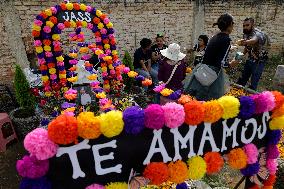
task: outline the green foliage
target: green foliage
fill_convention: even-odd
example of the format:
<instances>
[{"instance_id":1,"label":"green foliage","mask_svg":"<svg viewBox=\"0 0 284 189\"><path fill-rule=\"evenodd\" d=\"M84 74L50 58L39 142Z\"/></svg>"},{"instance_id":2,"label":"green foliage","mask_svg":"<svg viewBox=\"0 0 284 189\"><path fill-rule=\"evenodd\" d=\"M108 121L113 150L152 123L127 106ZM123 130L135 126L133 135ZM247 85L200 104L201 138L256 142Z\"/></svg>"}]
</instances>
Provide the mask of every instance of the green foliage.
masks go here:
<instances>
[{"instance_id":1,"label":"green foliage","mask_svg":"<svg viewBox=\"0 0 284 189\"><path fill-rule=\"evenodd\" d=\"M16 70L14 80L15 91L16 95L16 99L21 108L27 113L31 115L34 114L35 108L35 98L32 93L31 93L29 84L23 71L19 65L16 65Z\"/></svg>"},{"instance_id":2,"label":"green foliage","mask_svg":"<svg viewBox=\"0 0 284 189\"><path fill-rule=\"evenodd\" d=\"M124 56L122 60L123 64L128 67L129 67L131 71L134 71L134 67L132 59L128 51L125 51ZM123 75L123 78L125 87L124 89L126 92L130 92L132 87L133 87L134 81L134 79L127 76L128 75Z\"/></svg>"}]
</instances>

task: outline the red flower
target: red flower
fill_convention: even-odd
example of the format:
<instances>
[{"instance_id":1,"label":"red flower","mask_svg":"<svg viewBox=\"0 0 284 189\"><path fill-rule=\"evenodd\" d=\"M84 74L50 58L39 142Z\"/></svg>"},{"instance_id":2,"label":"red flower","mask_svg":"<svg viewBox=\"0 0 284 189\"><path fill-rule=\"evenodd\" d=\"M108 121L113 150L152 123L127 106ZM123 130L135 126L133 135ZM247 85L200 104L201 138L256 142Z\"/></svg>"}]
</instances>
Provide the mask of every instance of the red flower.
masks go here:
<instances>
[{"instance_id":1,"label":"red flower","mask_svg":"<svg viewBox=\"0 0 284 189\"><path fill-rule=\"evenodd\" d=\"M53 63L48 63L48 68L55 68L55 64Z\"/></svg>"},{"instance_id":2,"label":"red flower","mask_svg":"<svg viewBox=\"0 0 284 189\"><path fill-rule=\"evenodd\" d=\"M51 45L51 40L47 39L44 39L43 42L44 45L49 46Z\"/></svg>"},{"instance_id":3,"label":"red flower","mask_svg":"<svg viewBox=\"0 0 284 189\"><path fill-rule=\"evenodd\" d=\"M49 19L49 22L50 20L53 24L57 24L57 18L55 16L51 16Z\"/></svg>"},{"instance_id":4,"label":"red flower","mask_svg":"<svg viewBox=\"0 0 284 189\"><path fill-rule=\"evenodd\" d=\"M55 46L54 49L54 51L58 51L56 52L61 51L62 51L62 48L59 46Z\"/></svg>"},{"instance_id":5,"label":"red flower","mask_svg":"<svg viewBox=\"0 0 284 189\"><path fill-rule=\"evenodd\" d=\"M104 39L103 42L104 44L108 44L109 42L109 40L108 39Z\"/></svg>"},{"instance_id":6,"label":"red flower","mask_svg":"<svg viewBox=\"0 0 284 189\"><path fill-rule=\"evenodd\" d=\"M107 19L107 14L102 14L100 17L103 21L106 17Z\"/></svg>"},{"instance_id":7,"label":"red flower","mask_svg":"<svg viewBox=\"0 0 284 189\"><path fill-rule=\"evenodd\" d=\"M40 32L38 31L33 30L32 32L32 36L37 37L41 36L40 35Z\"/></svg>"},{"instance_id":8,"label":"red flower","mask_svg":"<svg viewBox=\"0 0 284 189\"><path fill-rule=\"evenodd\" d=\"M99 24L101 20L97 17L94 17L93 19L93 23L98 24Z\"/></svg>"},{"instance_id":9,"label":"red flower","mask_svg":"<svg viewBox=\"0 0 284 189\"><path fill-rule=\"evenodd\" d=\"M73 8L76 10L80 10L80 5L77 3L73 3Z\"/></svg>"},{"instance_id":10,"label":"red flower","mask_svg":"<svg viewBox=\"0 0 284 189\"><path fill-rule=\"evenodd\" d=\"M45 19L48 17L45 12L41 12L40 15L41 16Z\"/></svg>"},{"instance_id":11,"label":"red flower","mask_svg":"<svg viewBox=\"0 0 284 189\"><path fill-rule=\"evenodd\" d=\"M102 36L101 35L101 34L98 30L96 33L95 31L95 36L98 37Z\"/></svg>"},{"instance_id":12,"label":"red flower","mask_svg":"<svg viewBox=\"0 0 284 189\"><path fill-rule=\"evenodd\" d=\"M45 65L41 65L40 68L41 71L43 71L47 70L47 66Z\"/></svg>"},{"instance_id":13,"label":"red flower","mask_svg":"<svg viewBox=\"0 0 284 189\"><path fill-rule=\"evenodd\" d=\"M82 22L80 21L76 21L76 23L77 27L78 27L82 26Z\"/></svg>"},{"instance_id":14,"label":"red flower","mask_svg":"<svg viewBox=\"0 0 284 189\"><path fill-rule=\"evenodd\" d=\"M110 42L111 45L115 45L116 44L116 40L115 39L111 39Z\"/></svg>"},{"instance_id":15,"label":"red flower","mask_svg":"<svg viewBox=\"0 0 284 189\"><path fill-rule=\"evenodd\" d=\"M48 102L46 100L42 99L41 101L40 99L40 105L42 106L46 106L44 105Z\"/></svg>"},{"instance_id":16,"label":"red flower","mask_svg":"<svg viewBox=\"0 0 284 189\"><path fill-rule=\"evenodd\" d=\"M62 10L65 11L67 8L65 3L61 3L60 5Z\"/></svg>"},{"instance_id":17,"label":"red flower","mask_svg":"<svg viewBox=\"0 0 284 189\"><path fill-rule=\"evenodd\" d=\"M66 28L69 28L71 25L69 21L64 21L64 24Z\"/></svg>"}]
</instances>

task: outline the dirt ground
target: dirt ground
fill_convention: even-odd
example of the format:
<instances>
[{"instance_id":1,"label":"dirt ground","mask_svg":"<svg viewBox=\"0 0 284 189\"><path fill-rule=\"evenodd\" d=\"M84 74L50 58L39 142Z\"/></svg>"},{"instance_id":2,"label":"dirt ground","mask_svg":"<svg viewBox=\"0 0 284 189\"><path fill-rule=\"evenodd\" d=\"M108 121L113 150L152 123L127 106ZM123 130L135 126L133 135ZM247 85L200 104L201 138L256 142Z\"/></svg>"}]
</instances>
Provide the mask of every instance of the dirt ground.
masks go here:
<instances>
[{"instance_id":1,"label":"dirt ground","mask_svg":"<svg viewBox=\"0 0 284 189\"><path fill-rule=\"evenodd\" d=\"M22 158L25 153L26 153L22 142L17 142L15 141L10 144L5 152L0 152L0 189L18 189L19 187L19 183L21 178L18 175L16 169L16 162L17 160Z\"/></svg>"}]
</instances>

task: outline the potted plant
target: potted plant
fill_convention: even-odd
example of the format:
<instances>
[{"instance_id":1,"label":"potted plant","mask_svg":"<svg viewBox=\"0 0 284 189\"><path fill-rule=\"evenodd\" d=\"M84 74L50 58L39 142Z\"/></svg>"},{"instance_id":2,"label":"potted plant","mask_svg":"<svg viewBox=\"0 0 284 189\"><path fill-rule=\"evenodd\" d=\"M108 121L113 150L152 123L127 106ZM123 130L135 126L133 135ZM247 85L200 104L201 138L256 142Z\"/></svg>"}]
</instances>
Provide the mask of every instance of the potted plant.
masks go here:
<instances>
[{"instance_id":1,"label":"potted plant","mask_svg":"<svg viewBox=\"0 0 284 189\"><path fill-rule=\"evenodd\" d=\"M23 71L19 65L16 65L15 77L14 78L14 83L16 99L20 107L15 109L10 113L10 117L12 120L14 124L18 137L22 138L23 137L28 133L39 126L39 118L36 114L35 110L36 100L34 95L32 94L29 83L27 80L25 75Z\"/></svg>"}]
</instances>

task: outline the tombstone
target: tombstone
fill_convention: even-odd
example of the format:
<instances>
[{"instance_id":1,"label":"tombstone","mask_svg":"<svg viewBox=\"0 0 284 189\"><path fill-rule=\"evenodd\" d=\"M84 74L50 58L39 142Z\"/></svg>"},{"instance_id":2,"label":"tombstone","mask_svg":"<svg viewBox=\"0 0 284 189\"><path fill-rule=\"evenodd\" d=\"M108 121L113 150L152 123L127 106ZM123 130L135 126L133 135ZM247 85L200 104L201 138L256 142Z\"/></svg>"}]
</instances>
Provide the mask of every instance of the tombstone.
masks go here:
<instances>
[{"instance_id":1,"label":"tombstone","mask_svg":"<svg viewBox=\"0 0 284 189\"><path fill-rule=\"evenodd\" d=\"M277 68L276 72L273 79L273 88L282 92L283 94L284 90L284 65L278 65Z\"/></svg>"}]
</instances>

